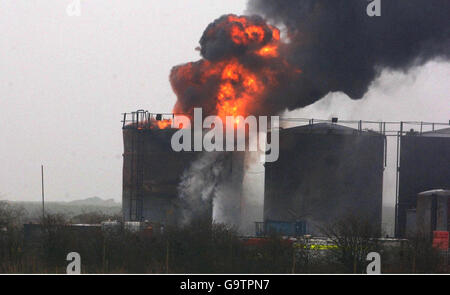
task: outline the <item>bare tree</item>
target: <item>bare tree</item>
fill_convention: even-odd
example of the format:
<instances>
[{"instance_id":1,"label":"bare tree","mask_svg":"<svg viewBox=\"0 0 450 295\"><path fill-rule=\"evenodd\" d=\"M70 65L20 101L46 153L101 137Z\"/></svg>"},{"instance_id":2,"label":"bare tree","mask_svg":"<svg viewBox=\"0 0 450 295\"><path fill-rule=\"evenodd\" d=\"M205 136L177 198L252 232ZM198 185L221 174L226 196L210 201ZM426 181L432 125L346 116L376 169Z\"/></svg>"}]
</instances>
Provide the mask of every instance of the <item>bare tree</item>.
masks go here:
<instances>
[{"instance_id":1,"label":"bare tree","mask_svg":"<svg viewBox=\"0 0 450 295\"><path fill-rule=\"evenodd\" d=\"M432 242L431 238L420 234L418 234L415 236L410 238L403 253L401 263L403 267L404 271L414 273L436 273L442 271L441 267L444 260L440 256L438 250L432 247Z\"/></svg>"},{"instance_id":2,"label":"bare tree","mask_svg":"<svg viewBox=\"0 0 450 295\"><path fill-rule=\"evenodd\" d=\"M328 255L329 261L327 262L331 265L336 264L341 266L343 272L350 273L364 273L365 271L367 262L366 257L369 252L381 250L376 238L380 237L380 230L369 220L367 218L355 215L348 215L326 226L321 228L321 230L332 243L337 247L330 248Z\"/></svg>"},{"instance_id":3,"label":"bare tree","mask_svg":"<svg viewBox=\"0 0 450 295\"><path fill-rule=\"evenodd\" d=\"M0 201L0 230L6 231L9 228L15 227L19 227L25 214L25 211L23 207L19 206L13 206L7 202L5 201Z\"/></svg>"}]
</instances>

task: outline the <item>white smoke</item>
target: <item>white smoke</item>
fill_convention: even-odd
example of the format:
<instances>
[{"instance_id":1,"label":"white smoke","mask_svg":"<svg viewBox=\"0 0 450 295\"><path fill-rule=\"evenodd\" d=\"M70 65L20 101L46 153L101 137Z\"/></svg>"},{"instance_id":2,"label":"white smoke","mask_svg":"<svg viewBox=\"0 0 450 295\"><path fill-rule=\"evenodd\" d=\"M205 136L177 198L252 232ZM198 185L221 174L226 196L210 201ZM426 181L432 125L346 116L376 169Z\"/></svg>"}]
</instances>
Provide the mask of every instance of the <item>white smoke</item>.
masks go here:
<instances>
[{"instance_id":1,"label":"white smoke","mask_svg":"<svg viewBox=\"0 0 450 295\"><path fill-rule=\"evenodd\" d=\"M212 209L214 222L226 224L230 226L239 227L243 169L243 156L236 153L218 152L205 152L199 156L183 174L178 189L180 199L182 203L182 223L187 224L194 218L210 215Z\"/></svg>"},{"instance_id":2,"label":"white smoke","mask_svg":"<svg viewBox=\"0 0 450 295\"><path fill-rule=\"evenodd\" d=\"M215 191L223 170L222 155L218 153L203 153L199 158L192 162L189 168L183 172L180 183L178 187L179 196L182 203L182 224L189 223L194 217L204 215L211 209L213 196L215 195Z\"/></svg>"},{"instance_id":3,"label":"white smoke","mask_svg":"<svg viewBox=\"0 0 450 295\"><path fill-rule=\"evenodd\" d=\"M259 162L264 153L260 151L256 152L247 152L245 159L245 173L243 181L242 196L242 211L240 223L240 233L247 236L255 235L255 222L259 222L263 221L264 193L264 175L265 177L264 163Z\"/></svg>"}]
</instances>

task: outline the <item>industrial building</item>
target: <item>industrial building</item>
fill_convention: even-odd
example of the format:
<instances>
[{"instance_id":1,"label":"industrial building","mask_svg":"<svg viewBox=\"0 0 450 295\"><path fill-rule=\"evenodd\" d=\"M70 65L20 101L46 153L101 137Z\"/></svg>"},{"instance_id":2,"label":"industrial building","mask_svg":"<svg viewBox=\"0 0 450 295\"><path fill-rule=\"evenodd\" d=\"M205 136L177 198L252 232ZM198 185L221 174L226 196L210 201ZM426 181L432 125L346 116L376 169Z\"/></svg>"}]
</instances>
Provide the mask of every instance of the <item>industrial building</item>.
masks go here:
<instances>
[{"instance_id":1,"label":"industrial building","mask_svg":"<svg viewBox=\"0 0 450 295\"><path fill-rule=\"evenodd\" d=\"M450 189L450 128L446 128L438 130L426 132L408 132L400 137L400 155L398 171L398 193L397 216L397 236L402 237L406 235L407 219L408 212L414 212L417 202L417 195L421 192L438 189Z\"/></svg>"},{"instance_id":2,"label":"industrial building","mask_svg":"<svg viewBox=\"0 0 450 295\"><path fill-rule=\"evenodd\" d=\"M417 197L416 220L416 230L421 235L430 236L435 231L450 231L450 218L449 214L450 202L450 190L432 190L420 193L419 193Z\"/></svg>"},{"instance_id":3,"label":"industrial building","mask_svg":"<svg viewBox=\"0 0 450 295\"><path fill-rule=\"evenodd\" d=\"M274 221L283 222L294 222L309 233L316 234L321 232L319 228L349 214L367 217L377 228L381 229L383 177L385 146L385 136L377 132L359 130L331 123L319 123L285 129L281 129L279 133L280 147L280 155L277 161L265 164L264 220L268 225Z\"/></svg>"}]
</instances>

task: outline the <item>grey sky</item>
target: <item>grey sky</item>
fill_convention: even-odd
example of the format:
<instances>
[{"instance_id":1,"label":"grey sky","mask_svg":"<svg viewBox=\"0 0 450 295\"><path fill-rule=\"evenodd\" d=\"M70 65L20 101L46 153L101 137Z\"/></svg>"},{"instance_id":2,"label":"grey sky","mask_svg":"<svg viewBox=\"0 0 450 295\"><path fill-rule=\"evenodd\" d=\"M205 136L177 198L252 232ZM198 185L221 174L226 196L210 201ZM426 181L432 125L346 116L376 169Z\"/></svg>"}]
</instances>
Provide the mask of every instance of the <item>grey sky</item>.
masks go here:
<instances>
[{"instance_id":1,"label":"grey sky","mask_svg":"<svg viewBox=\"0 0 450 295\"><path fill-rule=\"evenodd\" d=\"M198 52L194 50L205 27L216 18L225 13L243 14L247 1L217 1L81 0L81 17L66 15L66 6L74 0L0 0L0 120L2 127L0 133L0 199L23 200L40 200L40 163L46 166L46 195L49 200L69 200L94 196L121 200L122 160L121 113L141 108L159 112L170 111L175 101L168 79L170 68L177 64L199 59ZM314 105L289 115L328 118L332 115L348 119L449 121L450 117L449 99L450 87L450 63L432 62L408 74L386 73L375 83L364 101L351 101L342 94L332 94Z\"/></svg>"}]
</instances>

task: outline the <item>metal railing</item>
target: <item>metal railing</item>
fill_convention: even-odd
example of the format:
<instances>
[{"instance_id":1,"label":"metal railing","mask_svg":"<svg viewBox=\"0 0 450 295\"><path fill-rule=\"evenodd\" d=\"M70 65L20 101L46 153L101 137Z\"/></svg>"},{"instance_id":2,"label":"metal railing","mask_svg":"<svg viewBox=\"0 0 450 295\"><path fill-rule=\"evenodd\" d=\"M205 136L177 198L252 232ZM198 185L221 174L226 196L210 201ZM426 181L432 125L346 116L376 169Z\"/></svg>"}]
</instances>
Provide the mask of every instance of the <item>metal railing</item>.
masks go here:
<instances>
[{"instance_id":1,"label":"metal railing","mask_svg":"<svg viewBox=\"0 0 450 295\"><path fill-rule=\"evenodd\" d=\"M296 118L280 117L280 122L291 123L291 127L298 126L311 125L319 123L337 124L355 129L359 131L371 131L380 133L386 136L413 135L421 135L425 132L432 132L441 127L450 126L450 120L448 123L432 122L408 121L381 121L359 120L339 120L338 118L334 118L327 120L310 118L312 119L300 118Z\"/></svg>"},{"instance_id":2,"label":"metal railing","mask_svg":"<svg viewBox=\"0 0 450 295\"><path fill-rule=\"evenodd\" d=\"M442 127L450 126L450 120L448 123L432 122L410 121L381 121L359 120L341 120L337 118L327 119L301 118L289 117L280 117L280 122L288 127L292 127L310 125L321 123L336 124L355 129L359 131L370 131L382 134L386 136L415 135L421 135L425 132L432 132ZM159 121L172 120L177 115L183 115L185 114L163 113L153 113L146 110L136 110L138 111L127 113L123 113L122 126L124 128L151 128L152 122Z\"/></svg>"},{"instance_id":3,"label":"metal railing","mask_svg":"<svg viewBox=\"0 0 450 295\"><path fill-rule=\"evenodd\" d=\"M151 128L154 121L159 121L172 120L176 114L170 113L152 113L148 111L144 110L136 110L138 111L127 113L122 114L123 118L121 122L122 122L122 128L128 128L147 129Z\"/></svg>"}]
</instances>

